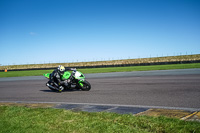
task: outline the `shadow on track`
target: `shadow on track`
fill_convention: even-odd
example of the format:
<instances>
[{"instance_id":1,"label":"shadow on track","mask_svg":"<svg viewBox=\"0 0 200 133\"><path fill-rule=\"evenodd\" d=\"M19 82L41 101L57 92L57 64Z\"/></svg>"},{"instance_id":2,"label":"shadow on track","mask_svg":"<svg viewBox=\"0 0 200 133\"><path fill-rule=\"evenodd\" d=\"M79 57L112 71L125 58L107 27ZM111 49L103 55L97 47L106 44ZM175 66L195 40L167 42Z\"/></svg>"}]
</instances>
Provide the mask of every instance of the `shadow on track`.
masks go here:
<instances>
[{"instance_id":1,"label":"shadow on track","mask_svg":"<svg viewBox=\"0 0 200 133\"><path fill-rule=\"evenodd\" d=\"M83 90L73 89L67 89L69 90L64 90L61 92L54 90L56 91L52 90L41 90L39 91L46 92L57 93L70 92L74 92L81 91Z\"/></svg>"}]
</instances>

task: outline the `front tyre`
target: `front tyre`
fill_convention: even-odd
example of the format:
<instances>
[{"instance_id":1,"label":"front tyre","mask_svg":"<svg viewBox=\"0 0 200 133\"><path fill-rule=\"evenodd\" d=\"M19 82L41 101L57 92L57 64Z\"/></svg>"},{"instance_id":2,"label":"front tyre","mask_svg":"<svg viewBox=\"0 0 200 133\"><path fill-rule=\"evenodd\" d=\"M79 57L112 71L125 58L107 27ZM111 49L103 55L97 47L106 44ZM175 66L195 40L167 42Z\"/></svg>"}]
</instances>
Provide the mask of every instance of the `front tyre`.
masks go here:
<instances>
[{"instance_id":1,"label":"front tyre","mask_svg":"<svg viewBox=\"0 0 200 133\"><path fill-rule=\"evenodd\" d=\"M85 80L86 81L79 83L82 85L79 85L80 89L84 91L89 91L91 88L91 86L89 82Z\"/></svg>"}]
</instances>

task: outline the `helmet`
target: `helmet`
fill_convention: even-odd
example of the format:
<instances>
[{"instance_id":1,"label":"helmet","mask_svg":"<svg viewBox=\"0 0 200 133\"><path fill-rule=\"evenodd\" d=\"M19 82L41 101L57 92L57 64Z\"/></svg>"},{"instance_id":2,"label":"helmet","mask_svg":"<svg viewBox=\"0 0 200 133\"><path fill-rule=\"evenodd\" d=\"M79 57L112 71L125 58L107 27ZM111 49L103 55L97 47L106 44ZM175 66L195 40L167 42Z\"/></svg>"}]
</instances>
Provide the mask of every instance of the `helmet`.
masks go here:
<instances>
[{"instance_id":1,"label":"helmet","mask_svg":"<svg viewBox=\"0 0 200 133\"><path fill-rule=\"evenodd\" d=\"M61 75L63 75L65 71L65 67L61 65L59 65L58 68L58 73Z\"/></svg>"}]
</instances>

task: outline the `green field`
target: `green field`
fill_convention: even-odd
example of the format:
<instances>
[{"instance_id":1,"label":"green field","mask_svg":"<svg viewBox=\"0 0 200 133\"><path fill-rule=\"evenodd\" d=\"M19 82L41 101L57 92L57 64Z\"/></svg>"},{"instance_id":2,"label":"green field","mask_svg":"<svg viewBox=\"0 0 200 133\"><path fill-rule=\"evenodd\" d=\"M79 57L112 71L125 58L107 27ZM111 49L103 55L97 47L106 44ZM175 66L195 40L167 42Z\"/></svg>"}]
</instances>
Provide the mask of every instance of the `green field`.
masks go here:
<instances>
[{"instance_id":1,"label":"green field","mask_svg":"<svg viewBox=\"0 0 200 133\"><path fill-rule=\"evenodd\" d=\"M200 63L192 63L190 64L181 64L163 65L159 65L143 66L139 66L121 67L116 67L98 68L82 69L78 69L78 71L80 71L85 74L88 73L99 73L116 72L120 72L137 71L144 71L157 70L161 70L178 69L185 69L196 68L200 68ZM30 71L16 71L0 72L0 77L12 77L29 76L39 76L45 73L50 73L54 70L34 70Z\"/></svg>"},{"instance_id":2,"label":"green field","mask_svg":"<svg viewBox=\"0 0 200 133\"><path fill-rule=\"evenodd\" d=\"M62 109L44 108L32 108L12 106L0 106L0 132L3 133L15 132L16 133L40 133L45 132L58 133L67 132L72 133L70 132L77 133L115 133L117 132L130 133L134 132L139 133L145 133L149 132L156 133L154 132L163 133L200 133L200 123L198 122L185 121L177 119L164 117L164 116L157 117L143 116L134 116L130 114L121 115L114 113L98 112L93 113L83 112L74 112L67 110Z\"/></svg>"}]
</instances>

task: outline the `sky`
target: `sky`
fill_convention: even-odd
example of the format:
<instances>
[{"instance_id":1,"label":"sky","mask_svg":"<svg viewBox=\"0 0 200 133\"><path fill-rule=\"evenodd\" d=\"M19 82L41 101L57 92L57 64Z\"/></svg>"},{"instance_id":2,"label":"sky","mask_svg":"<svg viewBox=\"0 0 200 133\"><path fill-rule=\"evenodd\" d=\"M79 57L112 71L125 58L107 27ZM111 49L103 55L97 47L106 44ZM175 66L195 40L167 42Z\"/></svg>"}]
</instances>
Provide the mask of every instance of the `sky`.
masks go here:
<instances>
[{"instance_id":1,"label":"sky","mask_svg":"<svg viewBox=\"0 0 200 133\"><path fill-rule=\"evenodd\" d=\"M139 58L169 56L191 54L200 54L200 0L0 0L0 65L7 65L30 64L55 63L93 61L97 61Z\"/></svg>"}]
</instances>

